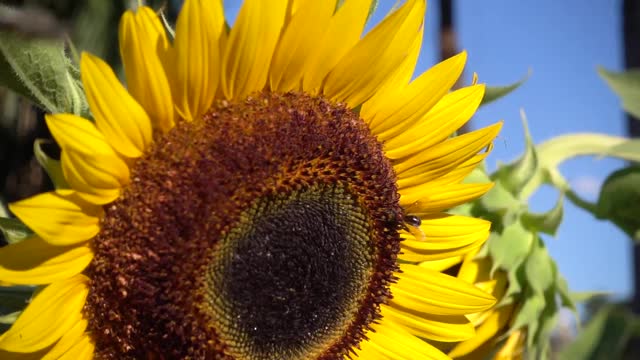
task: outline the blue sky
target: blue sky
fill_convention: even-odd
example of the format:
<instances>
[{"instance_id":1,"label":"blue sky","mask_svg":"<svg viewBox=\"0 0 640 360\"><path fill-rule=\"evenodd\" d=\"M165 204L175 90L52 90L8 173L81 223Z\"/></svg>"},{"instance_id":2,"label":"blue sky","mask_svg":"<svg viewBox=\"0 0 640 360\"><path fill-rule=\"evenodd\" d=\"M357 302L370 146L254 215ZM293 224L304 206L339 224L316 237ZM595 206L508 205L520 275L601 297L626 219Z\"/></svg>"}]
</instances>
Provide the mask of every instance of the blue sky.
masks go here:
<instances>
[{"instance_id":1,"label":"blue sky","mask_svg":"<svg viewBox=\"0 0 640 360\"><path fill-rule=\"evenodd\" d=\"M519 112L522 107L526 111L533 140L539 143L558 135L574 132L596 132L623 135L625 130L624 118L617 99L595 72L598 64L614 70L622 70L621 17L621 1L597 0L586 2L578 0L517 2L506 0L456 0L455 17L460 49L467 49L469 56L465 76L468 84L473 72L478 72L480 81L492 85L505 85L520 79L531 69L532 74L528 82L511 95L480 110L472 121L472 127L479 127L503 119L504 128L488 161L489 168L495 169L497 161L506 162L514 159L523 151L524 139ZM545 242L574 291L600 290L610 292L619 298L631 295L631 245L629 239L612 225L598 221L570 204L566 204L564 221L555 238L545 238ZM566 162L560 170L584 198L595 200L601 184L607 174L624 165L619 160L584 158ZM432 1L428 5L425 39L417 71L422 72L434 64L438 56L438 2ZM530 207L537 211L545 211L554 205L557 194L552 188L542 188L531 200ZM395 4L396 0L380 0L379 8L372 18L372 23L379 21ZM241 1L224 1L229 19L234 19Z\"/></svg>"}]
</instances>

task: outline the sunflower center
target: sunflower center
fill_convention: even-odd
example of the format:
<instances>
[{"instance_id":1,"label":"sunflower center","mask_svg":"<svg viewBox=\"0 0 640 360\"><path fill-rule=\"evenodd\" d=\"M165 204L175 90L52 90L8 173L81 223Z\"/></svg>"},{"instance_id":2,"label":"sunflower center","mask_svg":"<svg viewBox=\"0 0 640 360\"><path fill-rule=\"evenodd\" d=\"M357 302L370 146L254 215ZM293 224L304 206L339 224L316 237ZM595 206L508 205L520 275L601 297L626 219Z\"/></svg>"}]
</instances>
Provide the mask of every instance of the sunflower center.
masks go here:
<instances>
[{"instance_id":1,"label":"sunflower center","mask_svg":"<svg viewBox=\"0 0 640 360\"><path fill-rule=\"evenodd\" d=\"M371 322L379 317L379 305L388 300L399 247L398 226L401 216L393 169L366 125L353 111L322 99L301 94L260 93L240 103L219 103L202 120L181 123L156 142L152 150L132 167L132 183L118 200L106 208L101 231L94 241L95 256L88 271L93 281L86 309L99 357L118 359L160 358L283 359L342 359L361 341Z\"/></svg>"},{"instance_id":2,"label":"sunflower center","mask_svg":"<svg viewBox=\"0 0 640 360\"><path fill-rule=\"evenodd\" d=\"M222 337L237 343L235 351L247 358L309 359L316 356L347 332L350 319L358 312L358 305L366 295L366 286L372 270L374 249L369 240L370 231L365 212L343 188L326 188L314 188L284 196L260 199L243 214L241 222L221 239L221 248L213 252L213 259L208 270L210 303Z\"/></svg>"}]
</instances>

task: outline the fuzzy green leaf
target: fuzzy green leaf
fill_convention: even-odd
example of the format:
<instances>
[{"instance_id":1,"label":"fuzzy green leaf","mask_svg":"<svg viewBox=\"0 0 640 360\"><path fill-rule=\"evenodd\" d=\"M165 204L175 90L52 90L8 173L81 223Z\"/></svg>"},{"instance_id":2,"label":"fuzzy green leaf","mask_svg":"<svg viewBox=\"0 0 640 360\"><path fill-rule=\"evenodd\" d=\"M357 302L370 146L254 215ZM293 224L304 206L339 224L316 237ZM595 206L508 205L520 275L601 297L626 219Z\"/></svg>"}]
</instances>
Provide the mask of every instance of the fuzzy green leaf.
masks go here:
<instances>
[{"instance_id":1,"label":"fuzzy green leaf","mask_svg":"<svg viewBox=\"0 0 640 360\"><path fill-rule=\"evenodd\" d=\"M62 41L47 39L31 39L7 32L0 32L0 65L9 65L0 74L0 85L15 91L28 98L48 112L55 113L65 112L83 115L88 114L88 105L79 78L79 73L65 54L65 47Z\"/></svg>"},{"instance_id":2,"label":"fuzzy green leaf","mask_svg":"<svg viewBox=\"0 0 640 360\"><path fill-rule=\"evenodd\" d=\"M640 70L634 69L619 73L609 71L601 67L598 70L599 75L603 78L615 93L619 96L622 101L622 105L623 109L636 118L640 120Z\"/></svg>"},{"instance_id":3,"label":"fuzzy green leaf","mask_svg":"<svg viewBox=\"0 0 640 360\"><path fill-rule=\"evenodd\" d=\"M19 220L14 218L0 218L0 229L6 241L10 244L16 243L21 241L32 235L34 233Z\"/></svg>"},{"instance_id":4,"label":"fuzzy green leaf","mask_svg":"<svg viewBox=\"0 0 640 360\"><path fill-rule=\"evenodd\" d=\"M596 214L599 218L608 219L614 223L632 237L640 230L640 167L634 166L619 170L611 174L605 181L601 189L600 195L597 204Z\"/></svg>"},{"instance_id":5,"label":"fuzzy green leaf","mask_svg":"<svg viewBox=\"0 0 640 360\"><path fill-rule=\"evenodd\" d=\"M50 142L49 140L43 139L36 139L34 142L34 153L37 160L40 165L44 168L56 189L68 188L68 185L64 177L62 170L60 161L52 158L47 155L43 150L42 146Z\"/></svg>"},{"instance_id":6,"label":"fuzzy green leaf","mask_svg":"<svg viewBox=\"0 0 640 360\"><path fill-rule=\"evenodd\" d=\"M512 84L505 86L488 86L486 87L484 96L482 100L481 105L485 105L497 100L507 95L512 92L518 88L528 80L531 74L530 70L528 74L518 81Z\"/></svg>"}]
</instances>

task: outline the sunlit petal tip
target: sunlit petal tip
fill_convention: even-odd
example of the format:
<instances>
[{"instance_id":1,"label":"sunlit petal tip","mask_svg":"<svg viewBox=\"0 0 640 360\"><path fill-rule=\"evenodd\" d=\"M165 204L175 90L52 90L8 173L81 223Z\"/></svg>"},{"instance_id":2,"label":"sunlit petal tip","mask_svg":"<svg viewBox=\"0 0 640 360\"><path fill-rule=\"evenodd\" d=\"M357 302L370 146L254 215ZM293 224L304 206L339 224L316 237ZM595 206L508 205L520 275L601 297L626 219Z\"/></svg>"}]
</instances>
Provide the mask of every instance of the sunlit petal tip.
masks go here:
<instances>
[{"instance_id":1,"label":"sunlit petal tip","mask_svg":"<svg viewBox=\"0 0 640 360\"><path fill-rule=\"evenodd\" d=\"M99 220L103 213L102 207L93 205L81 199L75 191L60 190L41 194L10 204L9 209L26 225L47 242L59 246L71 245L87 241L96 235L99 231Z\"/></svg>"},{"instance_id":2,"label":"sunlit petal tip","mask_svg":"<svg viewBox=\"0 0 640 360\"><path fill-rule=\"evenodd\" d=\"M392 14L388 16L352 48L336 65L328 75L325 82L323 92L327 97L333 100L346 102L352 108L362 104L372 96L396 70L408 55L407 50L414 44L417 37L421 36L425 1L408 1Z\"/></svg>"},{"instance_id":3,"label":"sunlit petal tip","mask_svg":"<svg viewBox=\"0 0 640 360\"><path fill-rule=\"evenodd\" d=\"M136 12L128 9L122 16L119 27L119 36L120 52L125 72L128 90L149 115L154 126L165 132L174 126L174 117L172 94L166 71L163 66L169 45L165 30L155 12L149 7L143 6L138 8Z\"/></svg>"},{"instance_id":4,"label":"sunlit petal tip","mask_svg":"<svg viewBox=\"0 0 640 360\"><path fill-rule=\"evenodd\" d=\"M81 76L91 111L94 115L97 128L103 133L106 139L116 151L126 157L133 158L140 157L152 142L152 131L151 122L146 112L127 91L119 81L111 68L102 60L84 51L80 60Z\"/></svg>"},{"instance_id":5,"label":"sunlit petal tip","mask_svg":"<svg viewBox=\"0 0 640 360\"><path fill-rule=\"evenodd\" d=\"M224 26L224 17L220 1L186 0L176 22L176 35L173 45L172 53L173 61L172 87L177 112L188 121L198 118L210 108L217 91L220 75L220 47L219 42Z\"/></svg>"},{"instance_id":6,"label":"sunlit petal tip","mask_svg":"<svg viewBox=\"0 0 640 360\"><path fill-rule=\"evenodd\" d=\"M265 87L268 79L270 64L283 27L288 4L288 0L273 0L268 3L258 0L248 0L243 3L235 23L229 35L222 61L222 79L223 93L227 99L241 99L253 92L261 90Z\"/></svg>"},{"instance_id":7,"label":"sunlit petal tip","mask_svg":"<svg viewBox=\"0 0 640 360\"><path fill-rule=\"evenodd\" d=\"M298 90L306 68L314 55L314 50L323 37L336 5L330 1L306 1L296 5L298 9L287 24L279 41L273 57L270 71L269 82L271 90L283 92Z\"/></svg>"}]
</instances>

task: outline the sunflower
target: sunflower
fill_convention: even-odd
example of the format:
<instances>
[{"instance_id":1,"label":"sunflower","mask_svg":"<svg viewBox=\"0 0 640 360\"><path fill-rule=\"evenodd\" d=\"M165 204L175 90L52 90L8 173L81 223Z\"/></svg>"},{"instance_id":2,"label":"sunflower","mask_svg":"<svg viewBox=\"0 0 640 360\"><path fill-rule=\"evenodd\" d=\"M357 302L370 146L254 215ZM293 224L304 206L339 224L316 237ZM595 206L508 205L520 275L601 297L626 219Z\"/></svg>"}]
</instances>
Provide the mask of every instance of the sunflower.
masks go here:
<instances>
[{"instance_id":1,"label":"sunflower","mask_svg":"<svg viewBox=\"0 0 640 360\"><path fill-rule=\"evenodd\" d=\"M496 301L491 295L464 281L417 264L462 255L481 246L489 235L488 221L446 214L445 210L483 195L492 184L461 184L462 179L486 157L501 123L456 137L450 136L474 114L485 92L479 83L449 93L466 63L464 51L411 80L422 41L425 0L408 0L361 38L371 0L324 1L246 0L232 28L226 27L221 1L186 0L179 16L173 38L149 7L125 12L118 31L127 87L121 84L105 62L86 53L81 56L81 76L94 121L68 114L47 115L47 125L62 150L61 165L68 186L11 204L9 209L36 234L32 237L0 249L0 282L44 285L10 329L0 337L1 358L208 359L448 359L427 341L460 341L474 336L474 326L465 316L488 309Z\"/></svg>"}]
</instances>

